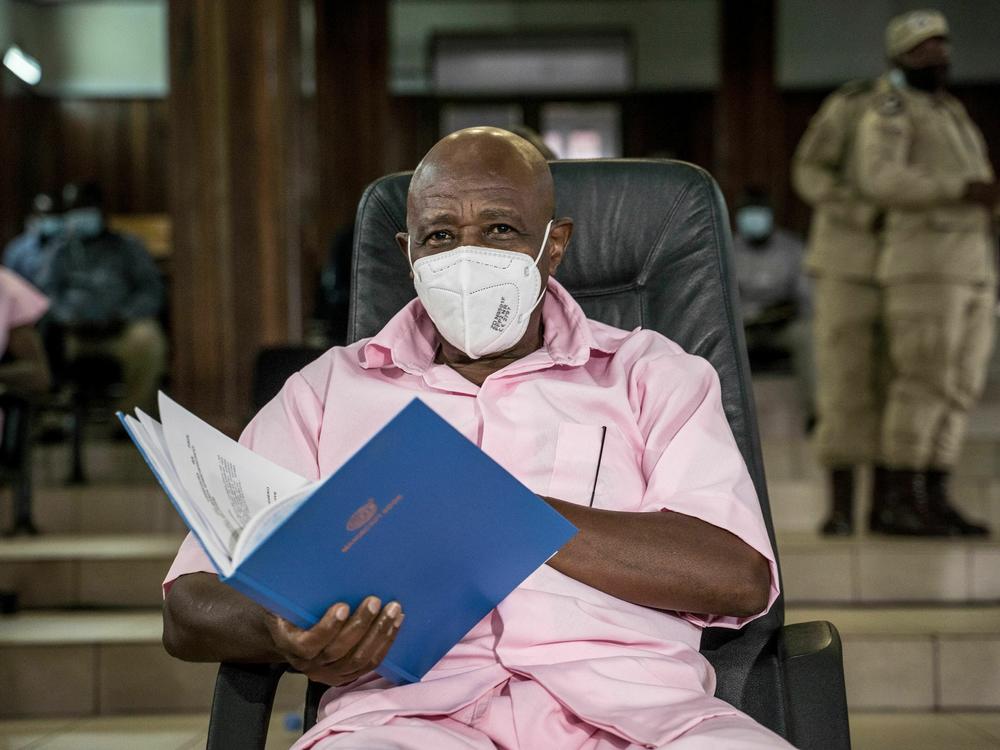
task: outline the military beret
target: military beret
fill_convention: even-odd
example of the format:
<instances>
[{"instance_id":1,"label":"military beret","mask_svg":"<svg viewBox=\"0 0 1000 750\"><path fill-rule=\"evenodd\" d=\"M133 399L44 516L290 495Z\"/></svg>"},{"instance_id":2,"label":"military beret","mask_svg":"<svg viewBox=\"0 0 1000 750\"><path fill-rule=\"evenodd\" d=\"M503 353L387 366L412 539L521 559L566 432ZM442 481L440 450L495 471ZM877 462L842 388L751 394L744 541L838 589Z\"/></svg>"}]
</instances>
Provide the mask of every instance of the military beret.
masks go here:
<instances>
[{"instance_id":1,"label":"military beret","mask_svg":"<svg viewBox=\"0 0 1000 750\"><path fill-rule=\"evenodd\" d=\"M917 10L902 14L893 18L889 23L886 30L886 46L888 57L892 59L912 49L924 41L933 37L949 35L949 31L947 22L943 14L935 10Z\"/></svg>"}]
</instances>

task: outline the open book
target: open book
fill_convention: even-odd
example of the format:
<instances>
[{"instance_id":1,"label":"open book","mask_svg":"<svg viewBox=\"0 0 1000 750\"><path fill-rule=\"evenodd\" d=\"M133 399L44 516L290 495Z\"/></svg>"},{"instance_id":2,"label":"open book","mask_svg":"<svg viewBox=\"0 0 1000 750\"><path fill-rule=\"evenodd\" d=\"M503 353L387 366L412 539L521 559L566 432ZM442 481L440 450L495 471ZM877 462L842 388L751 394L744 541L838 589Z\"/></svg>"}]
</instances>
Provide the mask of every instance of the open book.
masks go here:
<instances>
[{"instance_id":1,"label":"open book","mask_svg":"<svg viewBox=\"0 0 1000 750\"><path fill-rule=\"evenodd\" d=\"M439 659L508 594L576 534L572 525L416 398L333 474L312 483L238 444L161 393L159 403L162 424L138 409L135 416L118 415L182 518L200 542L224 582L302 628L312 627L331 605L342 600L354 608L368 595L401 602L407 619L378 672L398 682L417 682Z\"/></svg>"}]
</instances>

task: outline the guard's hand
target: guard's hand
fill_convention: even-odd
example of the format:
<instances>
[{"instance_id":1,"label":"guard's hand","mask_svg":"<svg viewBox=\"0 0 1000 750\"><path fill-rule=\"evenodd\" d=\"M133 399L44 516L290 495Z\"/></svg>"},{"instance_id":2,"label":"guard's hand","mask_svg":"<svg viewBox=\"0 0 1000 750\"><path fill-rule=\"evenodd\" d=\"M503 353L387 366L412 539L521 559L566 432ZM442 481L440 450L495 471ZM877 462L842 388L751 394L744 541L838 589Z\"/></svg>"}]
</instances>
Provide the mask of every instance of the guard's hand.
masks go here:
<instances>
[{"instance_id":1,"label":"guard's hand","mask_svg":"<svg viewBox=\"0 0 1000 750\"><path fill-rule=\"evenodd\" d=\"M1000 183L996 182L971 181L967 184L962 197L963 201L979 204L991 210L995 209L1000 203Z\"/></svg>"},{"instance_id":2,"label":"guard's hand","mask_svg":"<svg viewBox=\"0 0 1000 750\"><path fill-rule=\"evenodd\" d=\"M399 602L391 602L383 608L378 597L370 596L351 614L347 603L337 603L330 607L319 622L308 630L301 629L273 613L266 621L275 649L292 667L308 676L311 680L330 685L344 685L375 669L382 661L393 643L404 618Z\"/></svg>"}]
</instances>

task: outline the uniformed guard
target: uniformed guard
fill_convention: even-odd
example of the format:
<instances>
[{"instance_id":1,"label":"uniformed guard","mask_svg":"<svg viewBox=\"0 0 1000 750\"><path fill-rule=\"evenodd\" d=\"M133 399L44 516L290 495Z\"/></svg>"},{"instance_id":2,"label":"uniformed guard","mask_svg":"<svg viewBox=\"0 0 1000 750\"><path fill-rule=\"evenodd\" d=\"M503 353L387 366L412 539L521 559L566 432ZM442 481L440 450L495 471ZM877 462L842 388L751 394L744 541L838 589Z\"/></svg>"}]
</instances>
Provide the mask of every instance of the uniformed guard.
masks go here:
<instances>
[{"instance_id":1,"label":"uniformed guard","mask_svg":"<svg viewBox=\"0 0 1000 750\"><path fill-rule=\"evenodd\" d=\"M884 338L882 334L881 289L876 279L879 244L878 230L882 216L880 209L861 194L857 184L856 128L882 81L855 81L842 86L825 100L796 148L792 172L793 184L800 197L814 208L805 266L813 281L814 308L813 331L816 366L816 421L815 443L819 460L829 472L831 512L820 531L828 536L853 534L856 467L863 465L874 466L873 507L877 506L885 474L880 462L880 428L885 378Z\"/></svg>"},{"instance_id":2,"label":"uniformed guard","mask_svg":"<svg viewBox=\"0 0 1000 750\"><path fill-rule=\"evenodd\" d=\"M874 517L874 530L892 534L941 535L986 535L989 529L965 520L950 503L948 480L963 441L969 409L981 394L994 335L996 237L994 227L1000 194L982 136L961 104L945 91L950 54L947 20L937 11L925 10L906 13L891 20L886 37L888 56L897 70L895 82L879 87L857 128L857 179L862 191L886 210L883 244L876 275L883 286L887 338L892 371L882 423L881 455L887 467L887 498Z\"/></svg>"}]
</instances>

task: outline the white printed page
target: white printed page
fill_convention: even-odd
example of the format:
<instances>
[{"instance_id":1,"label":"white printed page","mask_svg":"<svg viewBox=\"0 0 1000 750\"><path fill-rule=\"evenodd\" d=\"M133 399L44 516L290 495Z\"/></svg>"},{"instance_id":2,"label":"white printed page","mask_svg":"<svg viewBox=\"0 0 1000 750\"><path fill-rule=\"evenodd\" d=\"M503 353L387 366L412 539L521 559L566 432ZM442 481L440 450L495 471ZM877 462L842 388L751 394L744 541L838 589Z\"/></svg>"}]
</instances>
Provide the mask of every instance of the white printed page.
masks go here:
<instances>
[{"instance_id":1,"label":"white printed page","mask_svg":"<svg viewBox=\"0 0 1000 750\"><path fill-rule=\"evenodd\" d=\"M225 552L226 558L214 560L220 568L227 567L221 563L229 564L234 549L237 532L223 515L215 513L213 509L200 502L193 502L185 490L167 451L163 429L161 424L137 407L135 411L140 424L135 424L135 419L129 415L125 417L132 431L142 439L142 445L148 460L153 461L161 481L175 502L181 505L187 521L206 547L210 546ZM193 528L196 523L199 528Z\"/></svg>"},{"instance_id":2,"label":"white printed page","mask_svg":"<svg viewBox=\"0 0 1000 750\"><path fill-rule=\"evenodd\" d=\"M238 567L243 560L286 519L321 485L322 481L309 484L281 500L264 511L255 515L243 530L235 547L232 551L233 568Z\"/></svg>"},{"instance_id":3,"label":"white printed page","mask_svg":"<svg viewBox=\"0 0 1000 750\"><path fill-rule=\"evenodd\" d=\"M259 456L217 430L160 392L159 404L166 449L180 482L193 500L203 504L204 515L224 521L232 541L226 546L231 552L235 546L235 539L252 516L306 485L307 480Z\"/></svg>"}]
</instances>

